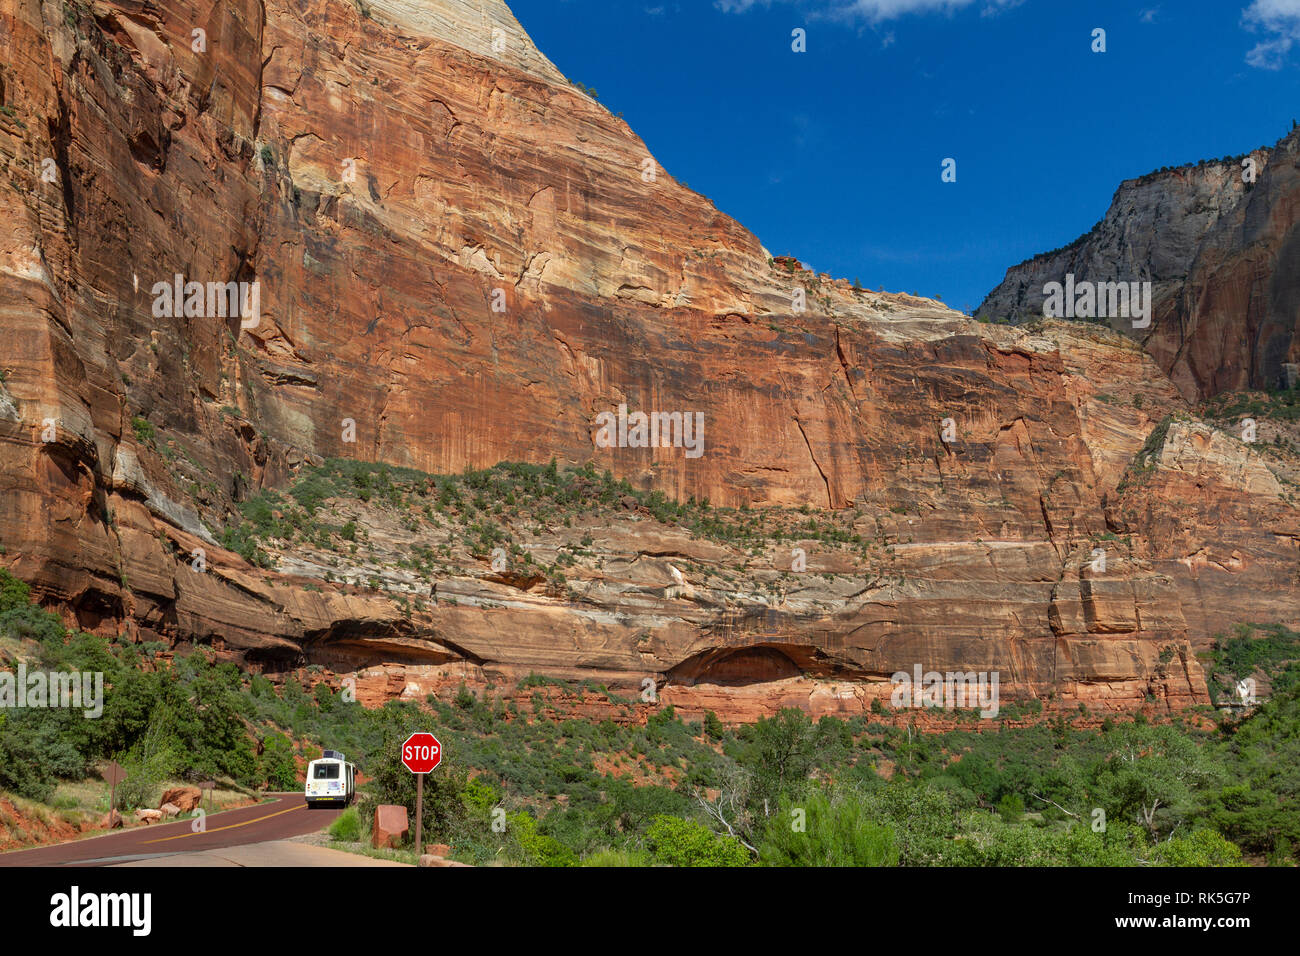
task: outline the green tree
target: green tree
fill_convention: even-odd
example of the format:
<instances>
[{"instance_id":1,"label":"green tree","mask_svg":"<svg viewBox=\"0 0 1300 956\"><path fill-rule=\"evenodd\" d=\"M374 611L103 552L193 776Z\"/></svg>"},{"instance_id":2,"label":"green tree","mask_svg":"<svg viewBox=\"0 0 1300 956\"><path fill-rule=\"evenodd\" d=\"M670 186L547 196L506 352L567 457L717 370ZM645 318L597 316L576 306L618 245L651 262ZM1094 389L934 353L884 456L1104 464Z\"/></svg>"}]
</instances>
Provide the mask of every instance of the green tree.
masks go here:
<instances>
[{"instance_id":1,"label":"green tree","mask_svg":"<svg viewBox=\"0 0 1300 956\"><path fill-rule=\"evenodd\" d=\"M1094 768L1093 780L1098 798L1109 816L1132 820L1145 827L1153 840L1188 817L1194 808L1194 799L1198 792L1216 782L1222 774L1186 734L1175 727L1127 724L1106 735L1107 752Z\"/></svg>"},{"instance_id":2,"label":"green tree","mask_svg":"<svg viewBox=\"0 0 1300 956\"><path fill-rule=\"evenodd\" d=\"M793 708L786 708L771 718L762 718L742 732L743 742L738 761L754 775L750 792L751 799L766 817L773 813L782 797L800 794L806 787L815 756L815 732L808 714Z\"/></svg>"},{"instance_id":3,"label":"green tree","mask_svg":"<svg viewBox=\"0 0 1300 956\"><path fill-rule=\"evenodd\" d=\"M280 733L272 733L267 735L263 742L263 751L259 763L259 775L267 784L270 789L280 791L289 791L297 788L297 770L295 762L293 745L288 737Z\"/></svg>"},{"instance_id":4,"label":"green tree","mask_svg":"<svg viewBox=\"0 0 1300 956\"><path fill-rule=\"evenodd\" d=\"M182 762L181 745L171 728L174 722L174 716L169 707L160 706L155 712L145 733L128 752L117 760L127 774L125 781L118 785L116 792L119 806L126 809L154 807L159 796L161 782L175 775Z\"/></svg>"}]
</instances>

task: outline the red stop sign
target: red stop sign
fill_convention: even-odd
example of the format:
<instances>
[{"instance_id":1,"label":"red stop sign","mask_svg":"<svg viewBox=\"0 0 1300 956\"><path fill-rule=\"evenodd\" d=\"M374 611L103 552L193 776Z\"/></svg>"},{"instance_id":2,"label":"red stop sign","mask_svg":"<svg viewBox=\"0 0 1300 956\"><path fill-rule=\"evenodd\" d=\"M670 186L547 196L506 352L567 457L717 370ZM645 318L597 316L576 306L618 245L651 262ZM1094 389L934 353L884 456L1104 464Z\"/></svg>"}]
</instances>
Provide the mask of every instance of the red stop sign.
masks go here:
<instances>
[{"instance_id":1,"label":"red stop sign","mask_svg":"<svg viewBox=\"0 0 1300 956\"><path fill-rule=\"evenodd\" d=\"M440 742L431 733L417 732L409 736L402 746L401 759L405 767L413 773L429 773L440 764L442 754Z\"/></svg>"}]
</instances>

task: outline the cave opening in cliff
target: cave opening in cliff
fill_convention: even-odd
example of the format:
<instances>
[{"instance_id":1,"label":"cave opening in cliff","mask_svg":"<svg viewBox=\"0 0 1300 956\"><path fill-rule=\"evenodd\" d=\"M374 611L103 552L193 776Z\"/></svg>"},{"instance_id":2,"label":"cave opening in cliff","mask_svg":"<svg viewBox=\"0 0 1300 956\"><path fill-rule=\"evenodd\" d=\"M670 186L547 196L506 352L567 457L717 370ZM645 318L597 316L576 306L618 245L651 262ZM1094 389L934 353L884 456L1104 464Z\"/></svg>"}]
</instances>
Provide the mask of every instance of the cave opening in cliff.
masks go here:
<instances>
[{"instance_id":1,"label":"cave opening in cliff","mask_svg":"<svg viewBox=\"0 0 1300 956\"><path fill-rule=\"evenodd\" d=\"M671 682L689 685L704 683L726 686L741 686L778 681L801 676L827 677L848 675L844 666L836 664L818 649L805 645L757 644L740 648L720 648L702 652L684 660L669 670L668 675Z\"/></svg>"},{"instance_id":2,"label":"cave opening in cliff","mask_svg":"<svg viewBox=\"0 0 1300 956\"><path fill-rule=\"evenodd\" d=\"M125 615L125 611L121 597L97 588L93 588L88 590L72 603L71 608L79 629L98 633L101 628L106 626L115 628Z\"/></svg>"},{"instance_id":3,"label":"cave opening in cliff","mask_svg":"<svg viewBox=\"0 0 1300 956\"><path fill-rule=\"evenodd\" d=\"M308 661L301 651L294 647L276 645L249 649L243 654L244 664L265 674L277 674L293 670L306 665Z\"/></svg>"}]
</instances>

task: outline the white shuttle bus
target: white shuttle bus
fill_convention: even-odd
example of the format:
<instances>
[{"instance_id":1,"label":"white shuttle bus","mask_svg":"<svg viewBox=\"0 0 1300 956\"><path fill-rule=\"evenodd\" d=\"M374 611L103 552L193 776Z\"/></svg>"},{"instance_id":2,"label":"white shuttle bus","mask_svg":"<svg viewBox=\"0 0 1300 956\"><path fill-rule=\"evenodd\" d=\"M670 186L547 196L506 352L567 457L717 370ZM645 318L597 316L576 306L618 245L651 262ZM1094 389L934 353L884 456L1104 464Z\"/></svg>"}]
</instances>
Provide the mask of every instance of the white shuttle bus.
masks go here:
<instances>
[{"instance_id":1,"label":"white shuttle bus","mask_svg":"<svg viewBox=\"0 0 1300 956\"><path fill-rule=\"evenodd\" d=\"M346 761L344 754L331 750L325 750L321 758L311 761L306 770L305 798L308 807L329 806L345 807L353 802L355 795L355 766Z\"/></svg>"}]
</instances>

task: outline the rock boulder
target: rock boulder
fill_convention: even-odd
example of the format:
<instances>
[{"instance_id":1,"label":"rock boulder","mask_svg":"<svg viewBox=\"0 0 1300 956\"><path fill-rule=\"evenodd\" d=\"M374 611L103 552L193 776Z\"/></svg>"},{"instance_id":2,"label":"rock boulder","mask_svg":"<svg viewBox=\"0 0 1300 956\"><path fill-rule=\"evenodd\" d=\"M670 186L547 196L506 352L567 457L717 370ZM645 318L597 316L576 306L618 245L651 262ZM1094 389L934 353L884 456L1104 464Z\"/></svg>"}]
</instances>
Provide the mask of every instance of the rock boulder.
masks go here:
<instances>
[{"instance_id":1,"label":"rock boulder","mask_svg":"<svg viewBox=\"0 0 1300 956\"><path fill-rule=\"evenodd\" d=\"M160 803L160 809L165 804L172 804L181 812L191 812L200 805L202 798L202 791L196 787L179 787L168 789L163 793Z\"/></svg>"},{"instance_id":2,"label":"rock boulder","mask_svg":"<svg viewBox=\"0 0 1300 956\"><path fill-rule=\"evenodd\" d=\"M397 848L405 837L409 829L407 810L404 806L390 805L379 805L375 807L372 834L372 845L376 848L388 847Z\"/></svg>"}]
</instances>

